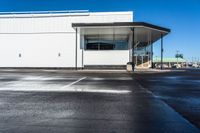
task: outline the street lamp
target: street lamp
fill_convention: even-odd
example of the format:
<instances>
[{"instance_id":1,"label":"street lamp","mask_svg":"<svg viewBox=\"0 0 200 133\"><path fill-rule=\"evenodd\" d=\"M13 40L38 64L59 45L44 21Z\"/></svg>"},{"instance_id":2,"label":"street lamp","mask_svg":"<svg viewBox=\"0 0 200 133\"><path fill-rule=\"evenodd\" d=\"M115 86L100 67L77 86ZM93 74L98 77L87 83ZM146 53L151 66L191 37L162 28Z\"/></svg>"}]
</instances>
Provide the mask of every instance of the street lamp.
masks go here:
<instances>
[{"instance_id":1,"label":"street lamp","mask_svg":"<svg viewBox=\"0 0 200 133\"><path fill-rule=\"evenodd\" d=\"M178 62L179 64L178 60L179 56L179 51L177 49L176 53L177 52L176 56L177 60L177 68L178 66Z\"/></svg>"}]
</instances>

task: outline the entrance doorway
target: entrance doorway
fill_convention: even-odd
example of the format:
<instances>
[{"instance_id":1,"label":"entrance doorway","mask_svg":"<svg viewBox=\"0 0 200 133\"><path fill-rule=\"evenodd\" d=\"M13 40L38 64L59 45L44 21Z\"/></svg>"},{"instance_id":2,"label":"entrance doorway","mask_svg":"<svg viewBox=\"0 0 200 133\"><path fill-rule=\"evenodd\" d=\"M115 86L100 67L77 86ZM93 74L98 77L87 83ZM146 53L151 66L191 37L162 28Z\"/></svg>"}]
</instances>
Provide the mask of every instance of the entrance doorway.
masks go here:
<instances>
[{"instance_id":1,"label":"entrance doorway","mask_svg":"<svg viewBox=\"0 0 200 133\"><path fill-rule=\"evenodd\" d=\"M139 46L135 47L134 52L134 59L135 67L138 68L150 68L151 66L152 56L151 45L145 45L147 46L143 45L137 45Z\"/></svg>"},{"instance_id":2,"label":"entrance doorway","mask_svg":"<svg viewBox=\"0 0 200 133\"><path fill-rule=\"evenodd\" d=\"M151 67L151 61L149 57L150 56L145 56L137 55L139 56L134 56L134 59L136 68L147 68Z\"/></svg>"}]
</instances>

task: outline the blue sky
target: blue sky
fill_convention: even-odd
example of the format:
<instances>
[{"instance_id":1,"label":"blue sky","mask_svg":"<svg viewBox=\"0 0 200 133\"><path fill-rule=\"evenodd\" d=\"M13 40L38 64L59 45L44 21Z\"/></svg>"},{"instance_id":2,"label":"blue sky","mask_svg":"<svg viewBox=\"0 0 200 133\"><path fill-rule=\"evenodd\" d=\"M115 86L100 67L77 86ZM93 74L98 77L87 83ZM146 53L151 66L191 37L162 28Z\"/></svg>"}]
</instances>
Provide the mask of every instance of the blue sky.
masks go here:
<instances>
[{"instance_id":1,"label":"blue sky","mask_svg":"<svg viewBox=\"0 0 200 133\"><path fill-rule=\"evenodd\" d=\"M164 38L164 46L165 50L164 53L165 57L173 57L178 49L183 55L184 53L185 58L191 60L192 58L197 60L200 56L200 0L0 0L0 11L27 11L40 10L38 11L45 10L83 10L87 9L91 11L134 11L134 16L135 21L143 21L170 28L172 31L168 36ZM155 51L154 56L160 56L160 46L158 41L154 46Z\"/></svg>"}]
</instances>

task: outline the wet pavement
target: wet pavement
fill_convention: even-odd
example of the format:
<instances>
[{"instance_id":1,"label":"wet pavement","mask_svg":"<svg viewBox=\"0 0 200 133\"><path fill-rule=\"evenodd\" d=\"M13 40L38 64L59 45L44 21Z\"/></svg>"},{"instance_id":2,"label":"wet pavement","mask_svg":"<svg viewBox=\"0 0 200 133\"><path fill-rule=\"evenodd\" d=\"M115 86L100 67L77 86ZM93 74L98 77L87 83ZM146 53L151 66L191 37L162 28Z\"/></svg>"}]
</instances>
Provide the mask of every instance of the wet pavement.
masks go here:
<instances>
[{"instance_id":1,"label":"wet pavement","mask_svg":"<svg viewBox=\"0 0 200 133\"><path fill-rule=\"evenodd\" d=\"M146 88L150 91L158 98L162 100L166 103L185 118L186 119L192 123L197 127L200 129L200 69L195 69L191 70L187 69L189 70L185 70L166 72L160 72L162 73L156 72L138 72L135 76L142 86Z\"/></svg>"},{"instance_id":2,"label":"wet pavement","mask_svg":"<svg viewBox=\"0 0 200 133\"><path fill-rule=\"evenodd\" d=\"M78 71L56 70L0 70L0 133L83 133L163 133L199 133L199 129L172 108L149 91L136 82L131 75L124 71Z\"/></svg>"}]
</instances>

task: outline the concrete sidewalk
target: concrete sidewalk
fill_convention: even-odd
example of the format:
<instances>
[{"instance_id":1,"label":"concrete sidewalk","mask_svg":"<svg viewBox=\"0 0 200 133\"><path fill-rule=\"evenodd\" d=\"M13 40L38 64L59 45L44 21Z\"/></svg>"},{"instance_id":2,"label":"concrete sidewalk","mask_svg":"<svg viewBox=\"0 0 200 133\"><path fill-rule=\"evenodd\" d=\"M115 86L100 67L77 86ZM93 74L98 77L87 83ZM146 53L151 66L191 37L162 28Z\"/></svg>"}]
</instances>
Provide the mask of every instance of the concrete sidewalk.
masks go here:
<instances>
[{"instance_id":1,"label":"concrete sidewalk","mask_svg":"<svg viewBox=\"0 0 200 133\"><path fill-rule=\"evenodd\" d=\"M114 133L199 133L199 130L162 101L155 97L152 93L148 91L131 78L133 76L125 72L114 72L110 73L104 72L95 73L89 72L77 72L75 73L68 71L63 72L58 70L58 72L38 71L24 73L20 71L0 73L0 131L2 133L67 133ZM61 87L65 87L61 89L71 90L69 91L55 91ZM16 90L8 90L13 86ZM126 89L127 93L121 93L121 91L125 91ZM33 91L36 87L37 91ZM46 91L39 91L42 90L46 89ZM55 90L52 92L51 89Z\"/></svg>"}]
</instances>

